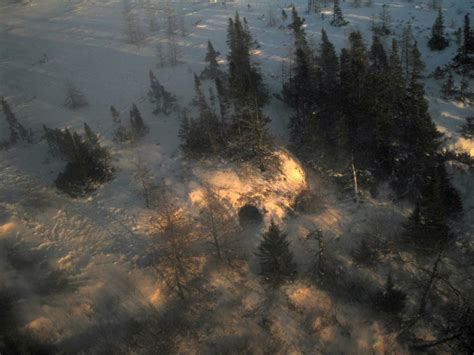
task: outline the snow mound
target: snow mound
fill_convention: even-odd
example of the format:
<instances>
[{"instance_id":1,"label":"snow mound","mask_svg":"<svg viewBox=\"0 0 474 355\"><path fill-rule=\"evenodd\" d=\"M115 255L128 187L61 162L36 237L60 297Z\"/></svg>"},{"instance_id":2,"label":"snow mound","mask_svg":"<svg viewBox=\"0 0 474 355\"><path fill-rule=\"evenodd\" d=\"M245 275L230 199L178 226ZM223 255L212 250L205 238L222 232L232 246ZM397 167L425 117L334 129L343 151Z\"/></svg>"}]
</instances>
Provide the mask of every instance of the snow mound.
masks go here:
<instances>
[{"instance_id":1,"label":"snow mound","mask_svg":"<svg viewBox=\"0 0 474 355\"><path fill-rule=\"evenodd\" d=\"M210 189L216 193L222 198L227 200L237 209L247 204L255 205L264 215L266 221L272 218L279 222L281 221L299 193L307 187L305 172L301 165L292 155L285 151L280 150L274 153L280 159L280 168L269 171L262 171L253 165L220 167L204 166L197 166L192 169L194 177L189 187L189 199L192 206L197 207L201 205L206 189Z\"/></svg>"}]
</instances>

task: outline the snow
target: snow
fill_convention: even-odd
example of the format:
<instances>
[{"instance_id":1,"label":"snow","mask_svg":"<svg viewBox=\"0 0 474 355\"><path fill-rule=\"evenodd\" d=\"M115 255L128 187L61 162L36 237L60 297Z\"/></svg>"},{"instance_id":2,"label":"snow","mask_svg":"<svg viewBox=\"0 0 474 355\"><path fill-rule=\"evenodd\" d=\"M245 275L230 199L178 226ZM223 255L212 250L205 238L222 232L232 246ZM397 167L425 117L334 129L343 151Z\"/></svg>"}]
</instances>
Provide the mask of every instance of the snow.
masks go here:
<instances>
[{"instance_id":1,"label":"snow","mask_svg":"<svg viewBox=\"0 0 474 355\"><path fill-rule=\"evenodd\" d=\"M282 163L279 171L271 176L252 167L215 161L187 162L180 155L177 135L179 123L177 116L154 116L147 98L149 69L153 70L167 90L177 95L180 105L186 106L193 97L193 72L199 73L203 69L207 40L211 39L225 66L227 19L237 11L248 20L252 34L261 46L253 54L264 74L265 82L273 94L281 92L282 66L288 63L293 41L292 33L284 26L280 28L280 8L287 2L251 1L251 11L243 0L223 5L180 1L176 3L182 10L190 35L178 38L184 62L176 67L157 68L156 45L164 40L164 32L150 33L144 45L138 46L125 44L122 0L33 0L23 4L0 0L0 96L5 96L22 124L33 130L37 141L42 136L42 124L52 128L69 127L80 132L85 121L100 135L101 142L111 149L116 171L114 178L89 197L73 200L57 192L51 184L64 164L49 157L44 140L32 146L18 145L0 153L0 240L14 237L45 253L54 266L68 273L77 289L65 299L50 299L27 295L24 325L42 337L60 341L94 324L93 318L115 297L122 314L132 314L144 304L163 309L169 296L163 283L135 264L146 244L146 232L140 222L146 213L139 185L133 177L136 169L134 162L140 157L151 168L154 181L164 181L182 199L183 207L196 215L205 189L211 188L230 201L235 209L252 200L265 214L265 222L273 218L279 223L286 222L287 213L298 193L307 187L308 179L300 163L284 149L276 151ZM328 313L333 306L330 297L315 287L297 283L283 290L287 300L278 300L272 311L272 326L288 353L301 353L322 346L331 351L383 352L392 347L379 323L366 321L365 315L348 306L337 313L354 316L344 321L355 328L352 339L340 335L341 328ZM346 45L348 32L359 29L369 44L372 16L380 12L383 3L389 3L394 32L399 36L407 20L411 22L429 73L448 62L457 49L454 43L441 54L429 52L426 43L436 12L417 2L375 0L374 8L351 8L347 1L341 5L350 26L335 29L329 25L332 11L330 7L323 9L326 19L305 13L307 36L317 44L323 27L338 51ZM398 226L408 210L403 206L389 207L370 202L360 209L350 202L321 195L321 211L289 222L286 227L298 259L304 260L312 251L304 237L316 226L321 227L331 243L346 251L353 245L354 240L341 238L351 225L362 226L381 208L393 217L394 225ZM261 329L256 325L265 292L255 275L248 271L246 277L211 275L211 284L222 292L218 313L230 333L247 335L249 330ZM474 156L474 143L460 137L459 130L466 116L474 116L474 108L438 98L442 82L427 78L425 82L431 115L452 146L461 148ZM126 117L133 101L138 106L151 132L136 146L119 145L112 141L113 125L108 108L113 105ZM271 129L278 143L287 143L289 110L278 100L273 99L264 111L272 120ZM472 4L469 0L444 0L443 9L449 34L462 24L462 17ZM64 107L64 87L69 80L86 95L89 107L72 112ZM469 208L474 204L472 178L460 175L455 178ZM258 19L263 14L267 14L269 7L274 7L277 27L266 27L267 19ZM300 329L305 324L304 313L311 313L311 332L301 334ZM0 114L0 140L8 136L4 120ZM241 309L231 313L225 302L241 304ZM294 2L302 15L307 1L299 0ZM321 182L314 187L322 195L326 191ZM0 281L15 277L9 273L0 277ZM247 313L255 317L249 321Z\"/></svg>"}]
</instances>

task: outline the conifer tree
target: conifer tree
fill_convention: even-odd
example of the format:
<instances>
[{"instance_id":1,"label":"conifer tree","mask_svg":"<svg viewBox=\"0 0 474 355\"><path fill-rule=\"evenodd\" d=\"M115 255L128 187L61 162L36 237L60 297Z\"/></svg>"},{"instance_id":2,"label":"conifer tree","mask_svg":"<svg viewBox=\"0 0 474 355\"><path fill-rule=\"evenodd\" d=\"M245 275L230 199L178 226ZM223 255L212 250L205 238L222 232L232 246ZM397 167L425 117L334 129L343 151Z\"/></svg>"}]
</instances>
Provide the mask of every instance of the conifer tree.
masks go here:
<instances>
[{"instance_id":1,"label":"conifer tree","mask_svg":"<svg viewBox=\"0 0 474 355\"><path fill-rule=\"evenodd\" d=\"M252 40L245 18L243 25L237 12L234 19L229 18L228 35L227 41L229 48L228 60L229 66L229 78L228 83L229 95L234 111L229 137L230 141L228 145L230 155L248 158L258 155L265 151L270 143L270 138L268 134L267 126L269 119L263 115L261 109L268 100L268 93L263 83L261 74L257 66L251 61L250 54L250 48Z\"/></svg>"},{"instance_id":2,"label":"conifer tree","mask_svg":"<svg viewBox=\"0 0 474 355\"><path fill-rule=\"evenodd\" d=\"M164 86L160 84L154 73L150 70L149 74L150 82L150 90L148 94L150 102L155 103L155 110L152 112L156 115L162 113L166 115L170 114L176 103L176 99L174 95L165 90Z\"/></svg>"},{"instance_id":3,"label":"conifer tree","mask_svg":"<svg viewBox=\"0 0 474 355\"><path fill-rule=\"evenodd\" d=\"M442 94L443 98L448 99L452 97L454 95L455 91L455 87L454 82L453 75L450 73L447 79L443 84L442 89Z\"/></svg>"},{"instance_id":4,"label":"conifer tree","mask_svg":"<svg viewBox=\"0 0 474 355\"><path fill-rule=\"evenodd\" d=\"M264 233L256 254L259 259L261 271L261 273L267 281L278 284L284 280L293 278L296 274L297 269L294 261L293 260L293 253L290 251L289 244L286 233L283 233L277 225L272 220L268 230Z\"/></svg>"},{"instance_id":5,"label":"conifer tree","mask_svg":"<svg viewBox=\"0 0 474 355\"><path fill-rule=\"evenodd\" d=\"M211 42L212 41L208 41L208 45L207 54L206 52L205 60L208 64L208 65L203 71L201 74L201 79L210 79L214 80L218 77L222 75L222 73L220 70L218 62L218 57L220 54L219 52L215 50Z\"/></svg>"},{"instance_id":6,"label":"conifer tree","mask_svg":"<svg viewBox=\"0 0 474 355\"><path fill-rule=\"evenodd\" d=\"M95 190L98 186L111 178L113 171L109 165L109 151L100 145L97 135L93 132L87 124L84 124L85 137L81 137L77 132L71 132L70 130L50 129L44 126L45 136L52 154L67 162L67 164L63 172L59 173L55 181L56 186L61 190L73 197L81 196L87 193Z\"/></svg>"},{"instance_id":7,"label":"conifer tree","mask_svg":"<svg viewBox=\"0 0 474 355\"><path fill-rule=\"evenodd\" d=\"M403 30L401 45L401 63L405 73L405 78L408 82L410 78L410 73L412 68L413 62L413 50L415 38L412 32L411 23L407 23Z\"/></svg>"},{"instance_id":8,"label":"conifer tree","mask_svg":"<svg viewBox=\"0 0 474 355\"><path fill-rule=\"evenodd\" d=\"M349 22L345 20L340 5L339 0L334 0L333 13L333 17L330 23L333 26L337 27L341 27L347 25Z\"/></svg>"},{"instance_id":9,"label":"conifer tree","mask_svg":"<svg viewBox=\"0 0 474 355\"><path fill-rule=\"evenodd\" d=\"M423 185L424 174L428 166L432 165L439 149L441 136L432 120L428 110L428 105L425 98L424 84L421 79L424 65L421 59L421 55L415 42L412 53L413 62L407 89L406 97L404 102L403 109L405 119L401 123L399 128L400 136L400 156L396 158L397 162L395 189L400 193L411 193L412 196L418 196Z\"/></svg>"},{"instance_id":10,"label":"conifer tree","mask_svg":"<svg viewBox=\"0 0 474 355\"><path fill-rule=\"evenodd\" d=\"M397 314L401 312L405 307L407 296L404 292L396 288L392 278L391 273L389 273L386 280L385 289L377 293L375 299L375 306L381 311L391 314Z\"/></svg>"},{"instance_id":11,"label":"conifer tree","mask_svg":"<svg viewBox=\"0 0 474 355\"><path fill-rule=\"evenodd\" d=\"M432 30L432 34L429 40L428 44L431 50L441 50L445 49L448 45L448 41L445 36L444 29L444 21L442 11L440 6L437 17L433 25Z\"/></svg>"},{"instance_id":12,"label":"conifer tree","mask_svg":"<svg viewBox=\"0 0 474 355\"><path fill-rule=\"evenodd\" d=\"M323 155L327 158L325 163L333 162L337 163L346 153L347 133L341 108L340 93L339 60L333 45L329 40L324 29L321 32L321 39L318 78L318 83L319 87L317 88L318 98L319 120L317 133L319 137L323 142Z\"/></svg>"},{"instance_id":13,"label":"conifer tree","mask_svg":"<svg viewBox=\"0 0 474 355\"><path fill-rule=\"evenodd\" d=\"M294 37L294 41L296 50L301 49L308 54L310 52L306 37L306 34L303 26L305 22L305 19L299 16L295 7L292 7L292 22L291 27L293 31Z\"/></svg>"},{"instance_id":14,"label":"conifer tree","mask_svg":"<svg viewBox=\"0 0 474 355\"><path fill-rule=\"evenodd\" d=\"M227 114L229 107L229 99L225 85L222 79L218 77L215 80L215 84L216 88L219 107L220 112L221 122L222 131L225 132L227 131Z\"/></svg>"},{"instance_id":15,"label":"conifer tree","mask_svg":"<svg viewBox=\"0 0 474 355\"><path fill-rule=\"evenodd\" d=\"M141 114L138 109L138 108L135 103L132 104L132 108L130 111L130 122L131 128L135 135L135 136L140 137L144 136L149 130L142 118Z\"/></svg>"},{"instance_id":16,"label":"conifer tree","mask_svg":"<svg viewBox=\"0 0 474 355\"><path fill-rule=\"evenodd\" d=\"M362 37L361 32L352 32L349 36L350 50L344 50L341 54L341 95L345 97L343 108L347 122L348 132L348 141L351 153L353 155L357 165L359 165L359 159L372 160L365 154L366 148L365 140L371 134L363 128L368 126L365 113L365 104L364 100L368 74L369 64L367 50Z\"/></svg>"},{"instance_id":17,"label":"conifer tree","mask_svg":"<svg viewBox=\"0 0 474 355\"><path fill-rule=\"evenodd\" d=\"M73 110L78 109L84 107L88 105L88 103L85 97L81 91L73 84L69 81L66 86L66 96L64 104L66 107Z\"/></svg>"},{"instance_id":18,"label":"conifer tree","mask_svg":"<svg viewBox=\"0 0 474 355\"><path fill-rule=\"evenodd\" d=\"M295 49L295 57L289 80L283 86L283 99L289 106L295 110L295 114L291 118L290 124L293 144L298 148L304 147L312 132L311 127L315 128L314 124L316 119L314 114L316 110L315 106L318 88L317 85L317 75L315 69L312 64L311 52L308 45L305 32L303 27L304 21L299 15L293 6L292 15L292 22L291 26L293 30Z\"/></svg>"},{"instance_id":19,"label":"conifer tree","mask_svg":"<svg viewBox=\"0 0 474 355\"><path fill-rule=\"evenodd\" d=\"M10 133L9 143L13 145L13 144L17 143L18 140L22 140L26 143L33 143L33 136L32 132L28 130L20 123L11 109L10 105L3 96L0 99L0 103L2 107L3 112L9 127Z\"/></svg>"},{"instance_id":20,"label":"conifer tree","mask_svg":"<svg viewBox=\"0 0 474 355\"><path fill-rule=\"evenodd\" d=\"M447 212L443 203L442 188L439 174L434 170L430 170L433 175L428 176L428 180L424 187L421 195L414 210L410 216L406 228L406 239L424 251L430 251L438 243L442 243L447 241L449 237L449 228L447 224Z\"/></svg>"},{"instance_id":21,"label":"conifer tree","mask_svg":"<svg viewBox=\"0 0 474 355\"><path fill-rule=\"evenodd\" d=\"M200 149L209 153L217 154L219 149L220 142L221 140L219 122L215 114L211 109L202 90L200 80L195 73L195 87L196 95L195 99L198 107L199 113L199 117L197 122L202 128L202 134L206 135L201 140L201 144L204 146Z\"/></svg>"},{"instance_id":22,"label":"conifer tree","mask_svg":"<svg viewBox=\"0 0 474 355\"><path fill-rule=\"evenodd\" d=\"M464 18L464 23L462 31L462 44L459 46L457 55L455 56L454 61L459 65L474 65L474 31L471 30L470 23L470 15L466 14Z\"/></svg>"},{"instance_id":23,"label":"conifer tree","mask_svg":"<svg viewBox=\"0 0 474 355\"><path fill-rule=\"evenodd\" d=\"M118 110L112 105L111 105L110 109L113 122L115 123L113 124L120 124L121 120L120 118L120 114Z\"/></svg>"},{"instance_id":24,"label":"conifer tree","mask_svg":"<svg viewBox=\"0 0 474 355\"><path fill-rule=\"evenodd\" d=\"M376 179L384 179L390 176L392 172L392 165L393 129L394 129L396 106L390 101L396 93L392 90L393 88L388 81L390 77L389 65L387 55L379 37L374 35L371 47L369 53L369 72L367 90L367 111L366 124L364 131L371 131L372 140L366 139L367 146L371 145L374 156L374 160L370 165Z\"/></svg>"}]
</instances>

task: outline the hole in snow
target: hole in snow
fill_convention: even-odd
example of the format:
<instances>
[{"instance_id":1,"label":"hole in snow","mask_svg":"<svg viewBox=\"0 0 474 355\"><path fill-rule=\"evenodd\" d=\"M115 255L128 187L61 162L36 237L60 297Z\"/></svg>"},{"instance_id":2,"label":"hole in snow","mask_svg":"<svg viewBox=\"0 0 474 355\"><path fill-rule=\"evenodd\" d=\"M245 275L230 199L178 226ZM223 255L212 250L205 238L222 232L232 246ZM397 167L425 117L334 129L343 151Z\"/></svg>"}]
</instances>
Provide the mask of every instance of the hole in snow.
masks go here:
<instances>
[{"instance_id":1,"label":"hole in snow","mask_svg":"<svg viewBox=\"0 0 474 355\"><path fill-rule=\"evenodd\" d=\"M251 225L260 224L262 221L262 215L258 209L258 208L253 205L249 204L246 204L239 209L239 224L243 227Z\"/></svg>"}]
</instances>

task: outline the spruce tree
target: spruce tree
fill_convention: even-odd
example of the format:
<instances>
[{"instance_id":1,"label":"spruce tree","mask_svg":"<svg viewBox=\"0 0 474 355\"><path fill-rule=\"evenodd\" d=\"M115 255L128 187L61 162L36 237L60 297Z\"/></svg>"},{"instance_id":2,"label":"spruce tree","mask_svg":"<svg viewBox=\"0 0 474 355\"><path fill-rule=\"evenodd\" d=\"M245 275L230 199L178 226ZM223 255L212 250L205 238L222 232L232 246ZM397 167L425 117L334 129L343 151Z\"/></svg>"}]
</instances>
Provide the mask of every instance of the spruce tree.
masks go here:
<instances>
[{"instance_id":1,"label":"spruce tree","mask_svg":"<svg viewBox=\"0 0 474 355\"><path fill-rule=\"evenodd\" d=\"M294 37L295 48L297 49L301 49L309 54L309 47L307 41L306 36L303 25L304 25L305 19L299 16L295 7L293 7L292 10L292 22L291 27L293 31Z\"/></svg>"},{"instance_id":2,"label":"spruce tree","mask_svg":"<svg viewBox=\"0 0 474 355\"><path fill-rule=\"evenodd\" d=\"M145 135L149 130L142 118L141 114L138 109L138 108L135 103L132 104L132 108L130 111L130 125L133 132L136 137L141 137Z\"/></svg>"},{"instance_id":3,"label":"spruce tree","mask_svg":"<svg viewBox=\"0 0 474 355\"><path fill-rule=\"evenodd\" d=\"M324 29L321 32L321 39L319 64L318 79L317 98L319 113L319 119L317 135L323 143L322 149L326 164L334 163L337 164L346 154L347 133L341 108L340 85L339 75L340 71L339 64L339 60L333 45L329 40Z\"/></svg>"},{"instance_id":4,"label":"spruce tree","mask_svg":"<svg viewBox=\"0 0 474 355\"><path fill-rule=\"evenodd\" d=\"M111 178L113 171L109 164L110 159L108 150L102 147L99 142L97 135L93 132L87 124L84 124L85 137L80 136L77 132L71 132L70 130L50 129L44 125L45 137L50 148L52 154L67 162L67 164L63 172L59 173L55 181L56 186L61 190L73 197L82 196L89 192L96 190L98 186Z\"/></svg>"},{"instance_id":5,"label":"spruce tree","mask_svg":"<svg viewBox=\"0 0 474 355\"><path fill-rule=\"evenodd\" d=\"M428 166L432 165L440 145L440 141L441 135L438 131L428 111L428 104L425 98L425 92L422 77L424 68L424 64L421 60L421 55L415 42L412 52L412 68L407 88L406 96L402 107L404 116L404 120L399 123L399 152L400 156L396 157L397 165L395 176L394 187L400 194L409 193L413 196L418 196L424 180L424 173Z\"/></svg>"},{"instance_id":6,"label":"spruce tree","mask_svg":"<svg viewBox=\"0 0 474 355\"><path fill-rule=\"evenodd\" d=\"M120 116L120 112L112 105L111 104L110 110L113 122L115 123L113 124L120 124L121 121Z\"/></svg>"},{"instance_id":7,"label":"spruce tree","mask_svg":"<svg viewBox=\"0 0 474 355\"><path fill-rule=\"evenodd\" d=\"M229 135L228 153L235 158L239 157L245 159L260 155L268 148L270 141L267 126L269 119L263 115L261 109L268 100L268 93L264 85L261 74L257 66L250 59L250 48L252 40L245 18L243 25L237 12L234 19L229 18L228 35L227 41L229 48L228 60L229 66L229 77L228 84L230 101L234 110Z\"/></svg>"},{"instance_id":8,"label":"spruce tree","mask_svg":"<svg viewBox=\"0 0 474 355\"><path fill-rule=\"evenodd\" d=\"M429 40L428 44L431 50L441 50L445 49L448 45L448 41L445 36L444 29L444 21L442 11L440 7L438 13L438 14L432 28L432 34Z\"/></svg>"},{"instance_id":9,"label":"spruce tree","mask_svg":"<svg viewBox=\"0 0 474 355\"><path fill-rule=\"evenodd\" d=\"M376 293L375 300L375 307L381 311L394 315L398 314L404 310L407 297L406 293L396 288L392 278L391 273L389 273L386 280L385 289Z\"/></svg>"},{"instance_id":10,"label":"spruce tree","mask_svg":"<svg viewBox=\"0 0 474 355\"><path fill-rule=\"evenodd\" d=\"M150 90L148 94L150 102L155 103L155 110L152 112L156 115L162 113L166 115L170 114L176 103L176 97L167 91L165 90L164 86L160 84L154 73L150 69L149 73L150 83Z\"/></svg>"},{"instance_id":11,"label":"spruce tree","mask_svg":"<svg viewBox=\"0 0 474 355\"><path fill-rule=\"evenodd\" d=\"M462 44L458 47L458 52L454 59L455 64L463 66L467 65L469 66L474 65L474 31L471 30L470 25L470 15L466 14L464 18L464 22L462 30Z\"/></svg>"},{"instance_id":12,"label":"spruce tree","mask_svg":"<svg viewBox=\"0 0 474 355\"><path fill-rule=\"evenodd\" d=\"M348 137L349 149L358 167L363 161L372 161L374 158L366 154L373 149L368 148L367 139L372 139L371 129L369 128L370 124L367 120L365 102L369 64L368 53L361 34L359 31L349 34L350 50L344 50L341 54L341 95L345 98L343 101L343 108L348 129Z\"/></svg>"},{"instance_id":13,"label":"spruce tree","mask_svg":"<svg viewBox=\"0 0 474 355\"><path fill-rule=\"evenodd\" d=\"M3 96L0 99L0 103L5 117L9 127L10 133L9 143L13 145L13 144L17 143L18 140L22 140L26 143L33 143L33 135L31 131L26 129L18 120L16 116L11 109L10 105Z\"/></svg>"},{"instance_id":14,"label":"spruce tree","mask_svg":"<svg viewBox=\"0 0 474 355\"><path fill-rule=\"evenodd\" d=\"M339 0L334 0L333 13L333 17L330 23L333 26L337 27L341 27L347 25L349 22L345 20L340 5Z\"/></svg>"},{"instance_id":15,"label":"spruce tree","mask_svg":"<svg viewBox=\"0 0 474 355\"><path fill-rule=\"evenodd\" d=\"M395 120L395 110L397 109L391 101L393 92L389 81L390 77L389 64L386 52L378 36L374 35L371 47L369 53L369 72L366 97L367 107L367 117L365 121L366 125L363 130L370 133L371 139L366 139L367 147L372 146L374 161L369 163L375 177L379 180L388 178L392 172L392 164L393 132Z\"/></svg>"},{"instance_id":16,"label":"spruce tree","mask_svg":"<svg viewBox=\"0 0 474 355\"><path fill-rule=\"evenodd\" d=\"M307 41L305 32L303 27L304 19L300 18L295 8L293 6L292 15L292 25L295 47L295 55L294 64L291 71L291 75L288 81L284 83L282 92L284 101L295 110L295 114L291 118L290 122L292 141L296 148L306 148L311 149L308 142L314 132L316 119L315 115L316 109L316 100L318 88L317 83L317 74L315 69L312 64L312 56Z\"/></svg>"},{"instance_id":17,"label":"spruce tree","mask_svg":"<svg viewBox=\"0 0 474 355\"><path fill-rule=\"evenodd\" d=\"M447 242L450 237L450 233L447 221L448 217L446 207L444 203L441 177L436 168L430 168L425 171L427 181L424 182L424 186L415 208L409 218L406 228L405 236L407 241L411 243L421 251L425 252L429 252L435 248L438 244Z\"/></svg>"},{"instance_id":18,"label":"spruce tree","mask_svg":"<svg viewBox=\"0 0 474 355\"><path fill-rule=\"evenodd\" d=\"M411 26L411 23L407 23L403 30L402 38L401 43L401 63L405 73L405 78L408 82L410 78L410 73L412 68L413 62L413 50L415 38L414 37Z\"/></svg>"},{"instance_id":19,"label":"spruce tree","mask_svg":"<svg viewBox=\"0 0 474 355\"><path fill-rule=\"evenodd\" d=\"M293 260L293 253L290 251L289 244L286 233L283 233L277 225L272 220L268 230L264 233L256 254L259 260L261 270L261 274L265 277L266 281L277 284L287 279L291 279L296 275L297 269L295 262Z\"/></svg>"},{"instance_id":20,"label":"spruce tree","mask_svg":"<svg viewBox=\"0 0 474 355\"><path fill-rule=\"evenodd\" d=\"M210 79L214 80L218 77L222 75L222 73L219 68L218 60L219 52L215 50L211 42L212 41L208 41L207 54L206 52L205 60L208 64L208 65L203 71L200 75L201 79Z\"/></svg>"},{"instance_id":21,"label":"spruce tree","mask_svg":"<svg viewBox=\"0 0 474 355\"><path fill-rule=\"evenodd\" d=\"M453 75L450 73L448 77L445 82L444 82L441 90L443 98L448 99L452 97L455 93L455 86L454 82Z\"/></svg>"},{"instance_id":22,"label":"spruce tree","mask_svg":"<svg viewBox=\"0 0 474 355\"><path fill-rule=\"evenodd\" d=\"M77 109L82 108L88 105L88 103L85 97L81 91L73 84L69 81L66 86L66 96L64 104L67 108L74 110Z\"/></svg>"}]
</instances>

